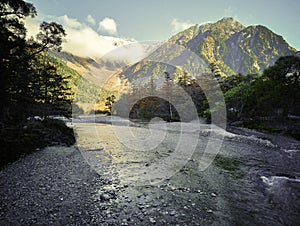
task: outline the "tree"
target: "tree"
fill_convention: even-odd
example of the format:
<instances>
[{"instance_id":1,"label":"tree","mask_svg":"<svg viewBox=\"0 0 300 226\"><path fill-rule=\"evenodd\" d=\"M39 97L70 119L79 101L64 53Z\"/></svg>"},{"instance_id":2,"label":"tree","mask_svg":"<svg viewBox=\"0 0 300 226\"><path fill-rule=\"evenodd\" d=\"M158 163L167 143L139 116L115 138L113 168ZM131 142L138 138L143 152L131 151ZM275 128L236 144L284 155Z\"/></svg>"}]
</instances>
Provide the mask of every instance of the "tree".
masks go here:
<instances>
[{"instance_id":1,"label":"tree","mask_svg":"<svg viewBox=\"0 0 300 226\"><path fill-rule=\"evenodd\" d=\"M13 86L12 82L19 81L20 76L26 73L26 71L31 67L27 64L30 62L23 62L19 60L26 55L26 42L25 38L26 34L26 30L24 24L21 20L29 16L33 17L37 14L34 6L21 0L19 1L3 0L0 4L0 74L0 94L1 98L0 105L0 109L3 117L3 113L8 112L8 104L14 102L14 98L11 97L15 94L18 94L19 89L12 89L15 84Z\"/></svg>"},{"instance_id":2,"label":"tree","mask_svg":"<svg viewBox=\"0 0 300 226\"><path fill-rule=\"evenodd\" d=\"M26 39L26 31L23 20L27 17L33 17L37 15L36 9L33 5L22 0L1 0L0 5L0 98L0 127L1 163L13 160L22 154L30 152L44 145L48 145L58 137L57 132L61 133L70 132L71 129L66 127L64 123L60 122L55 124L55 120L47 119L43 121L28 121L28 117L31 118L36 115L48 116L50 114L61 113L65 114L69 105L68 82L67 76L58 73L56 62L48 56L47 50L52 49L60 50L63 38L66 34L62 26L55 23L49 23L43 22L40 27L40 32L36 38ZM49 109L46 113L45 109Z\"/></svg>"},{"instance_id":3,"label":"tree","mask_svg":"<svg viewBox=\"0 0 300 226\"><path fill-rule=\"evenodd\" d=\"M8 116L12 117L13 113L22 108L23 116L26 118L35 102L40 103L35 95L37 90L36 85L41 85L40 90L43 85L37 83L36 77L43 76L44 84L46 79L56 70L54 64L49 68L49 62L43 61L45 68L48 67L48 69L41 71L36 65L41 65L40 58L45 56L47 50L52 49L60 50L63 37L66 35L62 26L53 22L50 23L44 22L40 25L40 31L35 40L32 37L28 42L25 38L26 32L22 19L29 16L33 17L37 15L35 8L32 4L21 1L2 1L0 4L0 39L1 43L0 50L0 94L2 100L0 106L2 114L1 118ZM56 83L48 81L49 85L45 87L52 85L52 87L57 86L57 90L62 86L65 81L59 80L57 75ZM6 116L2 112L7 112ZM21 116L22 114L17 113Z\"/></svg>"},{"instance_id":4,"label":"tree","mask_svg":"<svg viewBox=\"0 0 300 226\"><path fill-rule=\"evenodd\" d=\"M300 71L300 58L295 56L285 56L278 59L273 66L268 67L261 76L255 75L250 75L243 77L231 77L224 80L222 86L225 93L225 98L229 115L236 119L258 118L268 116L272 118L284 118L289 114L297 114L300 110L300 81L299 77Z\"/></svg>"},{"instance_id":5,"label":"tree","mask_svg":"<svg viewBox=\"0 0 300 226\"><path fill-rule=\"evenodd\" d=\"M221 77L221 73L222 73L219 67L216 62L213 62L209 64L209 68L213 74L216 78L220 78Z\"/></svg>"},{"instance_id":6,"label":"tree","mask_svg":"<svg viewBox=\"0 0 300 226\"><path fill-rule=\"evenodd\" d=\"M171 102L172 100L172 90L173 82L171 77L169 73L168 72L164 72L166 81L167 91L168 102L169 108L169 112L170 120L171 122L173 117L172 106Z\"/></svg>"},{"instance_id":7,"label":"tree","mask_svg":"<svg viewBox=\"0 0 300 226\"><path fill-rule=\"evenodd\" d=\"M16 17L20 19L29 16L33 17L37 15L37 13L35 8L32 3L28 3L22 0L2 0L0 6L0 17L5 17L6 19L9 15L10 16L12 20Z\"/></svg>"},{"instance_id":8,"label":"tree","mask_svg":"<svg viewBox=\"0 0 300 226\"><path fill-rule=\"evenodd\" d=\"M107 108L110 114L113 112L111 112L112 108L113 104L114 104L116 99L115 95L112 95L106 98L105 106L107 107Z\"/></svg>"},{"instance_id":9,"label":"tree","mask_svg":"<svg viewBox=\"0 0 300 226\"><path fill-rule=\"evenodd\" d=\"M32 79L30 85L30 91L35 103L38 103L39 111L35 113L38 115L47 116L51 114L62 114L66 116L70 116L71 112L71 103L73 100L73 93L69 85L70 76L58 72L58 68L57 67L58 63L55 59L51 57L46 54L39 54L35 59L34 74L31 75Z\"/></svg>"},{"instance_id":10,"label":"tree","mask_svg":"<svg viewBox=\"0 0 300 226\"><path fill-rule=\"evenodd\" d=\"M271 80L275 82L281 82L288 85L294 84L298 84L299 86L300 80L300 58L296 56L283 56L285 57L281 57L275 62L274 66L272 66L266 69L263 74L264 77Z\"/></svg>"},{"instance_id":11,"label":"tree","mask_svg":"<svg viewBox=\"0 0 300 226\"><path fill-rule=\"evenodd\" d=\"M225 100L228 113L228 116L230 120L239 120L243 117L251 117L252 112L255 108L254 100L255 102L254 91L255 93L254 87L250 84L245 82L241 82L227 91L225 94Z\"/></svg>"},{"instance_id":12,"label":"tree","mask_svg":"<svg viewBox=\"0 0 300 226\"><path fill-rule=\"evenodd\" d=\"M258 102L259 105L263 107L268 104L268 109L265 108L266 111L270 112L276 112L280 113L282 117L286 117L289 113L293 113L299 112L300 96L300 58L296 56L284 56L286 57L281 57L276 61L274 65L270 67L265 70L262 76L263 82L256 90L260 93L263 89L264 94L260 95Z\"/></svg>"}]
</instances>

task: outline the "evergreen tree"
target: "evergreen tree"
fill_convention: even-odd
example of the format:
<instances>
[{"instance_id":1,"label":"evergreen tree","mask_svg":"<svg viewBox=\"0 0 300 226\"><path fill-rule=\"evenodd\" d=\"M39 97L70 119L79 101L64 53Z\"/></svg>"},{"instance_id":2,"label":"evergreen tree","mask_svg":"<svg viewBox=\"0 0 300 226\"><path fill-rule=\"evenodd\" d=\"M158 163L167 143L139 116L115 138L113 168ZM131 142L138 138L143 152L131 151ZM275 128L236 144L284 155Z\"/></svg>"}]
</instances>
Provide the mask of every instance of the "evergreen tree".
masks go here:
<instances>
[{"instance_id":1,"label":"evergreen tree","mask_svg":"<svg viewBox=\"0 0 300 226\"><path fill-rule=\"evenodd\" d=\"M45 55L46 50L53 49L61 50L62 37L66 35L62 26L53 22L49 23L43 22L40 27L40 31L35 40L32 37L28 42L26 39L26 30L24 26L23 19L29 16L33 17L37 15L35 8L32 4L21 1L7 1L0 2L0 39L1 43L0 50L0 88L1 102L0 106L1 112L1 120L13 118L26 118L31 112L34 105L37 100L35 96L37 90L35 85L38 85L35 77L40 72L35 69L38 54ZM43 77L44 80L49 77L48 71L50 74L56 69L49 69L38 75ZM57 91L64 81L56 82L56 83L48 81L50 86L57 86Z\"/></svg>"}]
</instances>

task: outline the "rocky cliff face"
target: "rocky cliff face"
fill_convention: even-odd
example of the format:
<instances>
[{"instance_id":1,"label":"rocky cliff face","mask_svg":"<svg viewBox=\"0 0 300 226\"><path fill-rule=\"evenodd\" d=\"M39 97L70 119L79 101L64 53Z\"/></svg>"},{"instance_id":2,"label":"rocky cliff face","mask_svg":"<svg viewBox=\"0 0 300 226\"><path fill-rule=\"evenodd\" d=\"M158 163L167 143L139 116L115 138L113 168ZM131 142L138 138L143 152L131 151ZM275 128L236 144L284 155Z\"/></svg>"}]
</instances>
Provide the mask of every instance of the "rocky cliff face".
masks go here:
<instances>
[{"instance_id":1,"label":"rocky cliff face","mask_svg":"<svg viewBox=\"0 0 300 226\"><path fill-rule=\"evenodd\" d=\"M204 59L207 64L216 63L220 69L223 75L228 75L240 73L245 75L251 73L258 73L263 71L268 66L272 65L280 56L293 55L299 55L299 53L286 42L282 36L276 34L262 25L245 27L237 21L232 18L224 18L214 23L210 23L202 25L196 25L170 38L169 42L183 46L191 50Z\"/></svg>"},{"instance_id":2,"label":"rocky cliff face","mask_svg":"<svg viewBox=\"0 0 300 226\"><path fill-rule=\"evenodd\" d=\"M283 38L283 37L276 34L264 26L259 25L257 26L250 26L236 33L231 36L226 40L227 52L223 56L224 63L230 67L234 72L245 74L253 73L257 73L263 71L267 67L274 64L274 63L280 56L293 55L298 55L295 49L289 46L287 42Z\"/></svg>"}]
</instances>

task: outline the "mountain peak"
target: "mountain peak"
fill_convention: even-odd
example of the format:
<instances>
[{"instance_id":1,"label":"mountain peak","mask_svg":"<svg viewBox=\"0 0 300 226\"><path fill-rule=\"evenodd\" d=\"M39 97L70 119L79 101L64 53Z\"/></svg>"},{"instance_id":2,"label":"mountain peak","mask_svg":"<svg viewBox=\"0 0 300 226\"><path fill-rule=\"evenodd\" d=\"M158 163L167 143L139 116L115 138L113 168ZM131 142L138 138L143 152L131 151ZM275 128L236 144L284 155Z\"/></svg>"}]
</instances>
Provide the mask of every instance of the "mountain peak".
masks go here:
<instances>
[{"instance_id":1,"label":"mountain peak","mask_svg":"<svg viewBox=\"0 0 300 226\"><path fill-rule=\"evenodd\" d=\"M218 21L217 20L217 24L219 22L225 23L228 23L239 22L232 17L225 17L223 18Z\"/></svg>"},{"instance_id":2,"label":"mountain peak","mask_svg":"<svg viewBox=\"0 0 300 226\"><path fill-rule=\"evenodd\" d=\"M230 37L233 33L243 30L246 27L239 23L238 21L231 17L225 17L214 23L210 23L204 24L200 26L200 30L204 33L208 31L211 35L216 37L217 39L221 38L222 39L226 39Z\"/></svg>"},{"instance_id":3,"label":"mountain peak","mask_svg":"<svg viewBox=\"0 0 300 226\"><path fill-rule=\"evenodd\" d=\"M214 22L215 26L222 27L231 27L231 29L236 30L241 30L245 28L245 26L243 25L238 21L232 17L225 17L219 20L215 23Z\"/></svg>"},{"instance_id":4,"label":"mountain peak","mask_svg":"<svg viewBox=\"0 0 300 226\"><path fill-rule=\"evenodd\" d=\"M186 47L201 57L208 64L216 62L224 75L229 75L239 73L245 74L262 72L267 67L274 64L274 63L280 56L293 55L298 55L297 51L286 42L283 37L275 33L268 28L262 25L252 25L246 27L232 17L224 17L216 22L208 23L192 27L179 33L172 37L169 41Z\"/></svg>"}]
</instances>

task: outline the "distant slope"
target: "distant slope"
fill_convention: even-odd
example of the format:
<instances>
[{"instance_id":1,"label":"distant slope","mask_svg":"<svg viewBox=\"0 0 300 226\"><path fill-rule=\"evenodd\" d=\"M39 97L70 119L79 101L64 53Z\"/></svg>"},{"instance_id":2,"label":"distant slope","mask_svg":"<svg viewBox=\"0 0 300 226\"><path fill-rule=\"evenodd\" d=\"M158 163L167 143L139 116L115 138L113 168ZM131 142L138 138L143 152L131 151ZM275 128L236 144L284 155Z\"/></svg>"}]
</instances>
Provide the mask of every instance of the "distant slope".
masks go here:
<instances>
[{"instance_id":1,"label":"distant slope","mask_svg":"<svg viewBox=\"0 0 300 226\"><path fill-rule=\"evenodd\" d=\"M100 59L85 58L77 56L67 52L59 52L51 51L50 55L58 59L61 63L67 72L71 77L71 81L73 85L75 93L75 98L74 103L78 105L83 111L87 113L96 110L105 110L105 102L107 97L113 94L116 95L124 85L125 80L122 80L119 76L118 69L124 66L126 64L122 61L119 61Z\"/></svg>"}]
</instances>

